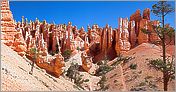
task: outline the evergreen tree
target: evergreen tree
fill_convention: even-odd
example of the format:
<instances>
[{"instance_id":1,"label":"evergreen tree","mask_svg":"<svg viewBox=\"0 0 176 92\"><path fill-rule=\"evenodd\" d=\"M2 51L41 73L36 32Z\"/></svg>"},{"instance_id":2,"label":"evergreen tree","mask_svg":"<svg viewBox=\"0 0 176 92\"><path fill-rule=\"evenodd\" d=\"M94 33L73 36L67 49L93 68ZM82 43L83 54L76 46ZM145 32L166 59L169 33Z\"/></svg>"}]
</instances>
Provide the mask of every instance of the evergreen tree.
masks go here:
<instances>
[{"instance_id":1,"label":"evergreen tree","mask_svg":"<svg viewBox=\"0 0 176 92\"><path fill-rule=\"evenodd\" d=\"M168 83L170 79L171 79L175 72L174 69L175 71L175 65L173 65L174 63L174 59L170 60L167 58L166 51L166 46L171 43L166 42L167 37L170 37L170 41L172 37L174 37L175 30L174 29L170 27L165 25L165 19L166 15L168 15L170 13L174 12L174 9L169 2L165 1L160 1L158 2L152 6L152 12L157 16L161 18L161 25L157 26L153 26L154 31L158 36L160 40L162 48L162 59L151 60L150 63L150 65L154 67L156 69L160 70L163 74L163 83L164 91L167 91L168 89ZM150 33L151 32L147 32L147 30L143 30L145 34L146 33Z\"/></svg>"}]
</instances>

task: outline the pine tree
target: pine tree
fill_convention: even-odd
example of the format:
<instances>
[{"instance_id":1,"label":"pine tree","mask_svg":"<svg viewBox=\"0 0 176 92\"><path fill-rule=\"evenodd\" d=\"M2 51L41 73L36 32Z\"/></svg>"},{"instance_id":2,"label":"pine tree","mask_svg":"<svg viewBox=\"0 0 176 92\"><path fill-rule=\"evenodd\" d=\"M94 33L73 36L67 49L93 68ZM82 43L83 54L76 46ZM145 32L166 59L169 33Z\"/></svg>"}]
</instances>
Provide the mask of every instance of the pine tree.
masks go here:
<instances>
[{"instance_id":1,"label":"pine tree","mask_svg":"<svg viewBox=\"0 0 176 92\"><path fill-rule=\"evenodd\" d=\"M157 26L153 26L154 31L158 36L160 40L162 48L163 53L162 54L162 59L151 60L150 63L150 65L154 67L156 69L160 70L163 74L163 83L164 91L167 91L168 89L168 83L170 79L171 79L175 72L174 69L175 71L175 65L173 65L174 63L174 59L171 60L167 59L166 50L166 46L170 43L166 42L166 37L170 37L170 41L171 39L174 35L175 31L174 29L170 27L165 25L165 19L166 15L168 15L170 13L174 12L174 9L169 2L165 1L160 1L158 2L152 6L152 12L157 16L161 18L161 25ZM151 32L147 32L144 30L143 29L144 33L149 33Z\"/></svg>"}]
</instances>

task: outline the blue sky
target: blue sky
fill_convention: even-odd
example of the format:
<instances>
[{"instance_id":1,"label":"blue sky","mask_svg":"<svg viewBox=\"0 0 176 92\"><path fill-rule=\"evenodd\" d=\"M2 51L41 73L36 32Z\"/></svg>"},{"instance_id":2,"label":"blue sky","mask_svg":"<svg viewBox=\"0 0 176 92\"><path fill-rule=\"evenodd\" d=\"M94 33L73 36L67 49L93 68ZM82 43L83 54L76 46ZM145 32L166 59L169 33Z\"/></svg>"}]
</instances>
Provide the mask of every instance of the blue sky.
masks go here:
<instances>
[{"instance_id":1,"label":"blue sky","mask_svg":"<svg viewBox=\"0 0 176 92\"><path fill-rule=\"evenodd\" d=\"M51 1L53 2L45 1L10 1L10 7L13 14L15 20L17 21L21 21L21 16L25 16L29 20L35 20L35 18L37 18L42 21L42 20L46 19L47 22L52 23L53 20L56 24L61 24L65 23L66 25L70 20L72 23L72 25L76 25L79 29L82 25L86 30L88 24L90 25L97 24L101 27L103 27L107 24L108 24L114 28L118 28L118 18L120 17L124 18L128 18L138 9L140 9L142 13L145 8L150 8L151 10L152 5L156 3L157 2L151 1L145 1L141 2L133 1L119 1L109 2L105 1L99 2L93 1L95 2L88 1L90 2L71 2ZM166 18L165 22L170 24L173 28L174 26L174 19L174 15L176 14L172 13L165 17ZM151 20L156 20L161 18L156 17L152 12L151 15ZM172 2L172 5L174 5L174 2Z\"/></svg>"}]
</instances>

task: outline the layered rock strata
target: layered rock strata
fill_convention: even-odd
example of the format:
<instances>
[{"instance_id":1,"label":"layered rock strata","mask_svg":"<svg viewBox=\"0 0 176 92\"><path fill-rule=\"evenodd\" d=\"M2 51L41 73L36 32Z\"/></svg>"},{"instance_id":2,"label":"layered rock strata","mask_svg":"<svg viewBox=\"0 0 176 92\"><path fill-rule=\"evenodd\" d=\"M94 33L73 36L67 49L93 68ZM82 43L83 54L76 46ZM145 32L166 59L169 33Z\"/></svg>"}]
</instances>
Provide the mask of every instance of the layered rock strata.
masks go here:
<instances>
[{"instance_id":1,"label":"layered rock strata","mask_svg":"<svg viewBox=\"0 0 176 92\"><path fill-rule=\"evenodd\" d=\"M153 43L159 39L157 35L154 31L152 26L155 25L155 26L159 25L159 21L150 21L150 9L145 9L142 16L140 10L138 10L130 16L130 19L126 18L118 18L118 28L114 29L107 24L106 26L102 28L95 24L91 27L89 24L87 27L87 33L82 26L80 29L79 29L69 21L68 24L60 24L58 25L54 24L50 24L45 20L40 22L36 17L36 21L28 21L28 19L23 16L21 22L15 23L13 19L13 16L10 10L8 1L5 0L1 2L1 28L2 32L1 36L1 40L3 40L6 45L10 46L22 56L26 55L28 57L32 60L33 54L31 54L31 49L35 48L39 56L37 59L37 65L42 68L52 73L58 77L62 72L61 68L64 66L62 55L68 50L72 51L72 55L80 52L81 50L82 56L82 66L85 71L89 71L91 69L92 63L96 63L100 61L105 58L111 60L115 58L119 54L124 53L135 47L140 44L145 43ZM150 32L150 34L146 34L142 31L144 29ZM59 69L57 72L55 68Z\"/></svg>"}]
</instances>

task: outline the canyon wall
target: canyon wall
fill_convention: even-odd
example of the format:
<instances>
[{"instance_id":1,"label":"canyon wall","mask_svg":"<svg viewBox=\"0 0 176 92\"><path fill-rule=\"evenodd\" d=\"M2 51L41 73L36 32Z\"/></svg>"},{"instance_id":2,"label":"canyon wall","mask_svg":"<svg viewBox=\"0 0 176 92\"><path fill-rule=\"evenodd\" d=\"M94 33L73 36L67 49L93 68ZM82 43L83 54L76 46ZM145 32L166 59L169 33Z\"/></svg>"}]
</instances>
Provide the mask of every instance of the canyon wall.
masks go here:
<instances>
[{"instance_id":1,"label":"canyon wall","mask_svg":"<svg viewBox=\"0 0 176 92\"><path fill-rule=\"evenodd\" d=\"M79 30L76 25L74 27L70 21L68 24L57 24L59 25L49 23L45 20L41 21L37 19L37 17L35 21L28 21L28 19L23 16L21 22L15 23L13 17L11 10L10 12L9 2L5 0L1 2L1 40L3 40L5 44L9 46L13 49L18 52L18 54L22 56L26 55L30 58L32 58L31 49L35 47L40 54L38 59L39 66L51 72L53 72L59 75L61 74L61 71L56 71L60 73L58 73L54 70L55 64L58 69L61 69L64 65L62 61L64 61L62 55L66 50L70 50L73 54L77 54L80 50L82 54L83 65L84 69L87 71L89 70L92 62L96 63L97 62L103 59L107 59L112 60L118 55L122 53L122 54L139 45L143 43L153 43L159 40L158 36L153 30L152 25L159 25L159 21L150 21L150 9L145 9L142 16L140 10L138 10L130 16L130 19L126 18L118 18L118 28L114 29L107 24L105 27L101 28L96 24L92 25L92 27L88 25L86 32L82 26ZM152 34L145 34L142 29L148 30ZM43 65L39 63L40 62L53 62L55 63L47 64L43 63ZM53 55L52 60L48 59L48 55ZM91 59L86 57L92 57ZM55 62L61 62L58 64Z\"/></svg>"}]
</instances>

